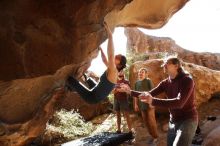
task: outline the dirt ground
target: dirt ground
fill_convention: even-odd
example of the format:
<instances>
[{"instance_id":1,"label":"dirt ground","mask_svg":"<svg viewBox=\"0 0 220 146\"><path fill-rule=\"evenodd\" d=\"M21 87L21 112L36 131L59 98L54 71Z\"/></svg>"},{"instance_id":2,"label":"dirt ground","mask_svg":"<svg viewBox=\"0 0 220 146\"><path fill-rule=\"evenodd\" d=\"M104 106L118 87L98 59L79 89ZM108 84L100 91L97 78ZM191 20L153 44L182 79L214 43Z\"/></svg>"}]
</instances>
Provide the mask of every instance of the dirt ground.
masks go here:
<instances>
[{"instance_id":1,"label":"dirt ground","mask_svg":"<svg viewBox=\"0 0 220 146\"><path fill-rule=\"evenodd\" d=\"M149 137L150 136L142 121L141 116L136 113L132 113L131 116L133 122L133 126L135 131L135 140L131 143L125 143L121 145L123 146L147 146L147 140ZM213 98L208 102L201 105L199 109L198 107L199 117L199 121L200 127L207 121L207 117L210 116L219 116L220 114L220 99L218 98ZM168 124L167 126L168 120L168 114L158 114L156 115L158 128L159 138L158 146L166 146L166 137L167 131L166 131ZM102 130L98 128L100 132L101 131L103 130L103 131L107 130L112 131L116 131L116 127L115 122L116 124L116 118L114 114L111 114L111 118L109 118L107 124L106 122L102 122L110 115L107 115L99 117L99 120L93 120L94 125L95 124L101 125L103 124L108 125L112 128L106 129L102 129ZM122 126L125 132L127 129L126 123L123 119Z\"/></svg>"},{"instance_id":2,"label":"dirt ground","mask_svg":"<svg viewBox=\"0 0 220 146\"><path fill-rule=\"evenodd\" d=\"M147 129L144 125L141 116L138 114L134 112L130 114L133 123L133 127L135 132L135 139L131 142L126 142L123 144L120 145L122 146L147 146L147 140L148 140L150 136ZM91 122L92 122L95 127L95 130L89 135L94 135L103 132L116 132L116 117L114 113L114 112L111 113L102 115L97 117L90 121ZM206 103L205 103L198 108L199 116L199 120L200 128L207 121L207 117L210 116L220 116L220 98L214 98L212 99ZM168 123L169 115L164 113L157 113L156 116L157 123L159 136L158 141L159 139L158 144L157 146L166 146L166 139ZM124 119L122 119L122 129L123 133L128 131L126 123ZM58 141L55 145L59 146L61 142L62 143L68 142L63 139L59 138L59 144ZM52 136L51 139L55 139L57 138ZM33 146L37 146L36 144Z\"/></svg>"}]
</instances>

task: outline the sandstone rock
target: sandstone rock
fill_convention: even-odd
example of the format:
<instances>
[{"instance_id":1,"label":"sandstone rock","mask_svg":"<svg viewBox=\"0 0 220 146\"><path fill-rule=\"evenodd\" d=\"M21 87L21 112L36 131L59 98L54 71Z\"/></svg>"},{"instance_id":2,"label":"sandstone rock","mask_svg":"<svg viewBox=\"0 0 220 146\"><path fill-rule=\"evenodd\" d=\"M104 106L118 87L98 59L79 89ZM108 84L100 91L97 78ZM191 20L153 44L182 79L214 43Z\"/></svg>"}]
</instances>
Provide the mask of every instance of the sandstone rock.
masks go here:
<instances>
[{"instance_id":1,"label":"sandstone rock","mask_svg":"<svg viewBox=\"0 0 220 146\"><path fill-rule=\"evenodd\" d=\"M192 63L210 68L216 70L220 70L220 54L218 53L198 53L191 51L185 49L176 44L174 40L170 38L166 37L158 37L147 35L142 32L136 28L125 28L125 33L127 37L127 47L131 52L140 53L145 53L150 56L149 59L154 59L159 57L164 53L173 54L177 53L180 58L185 62Z\"/></svg>"},{"instance_id":2,"label":"sandstone rock","mask_svg":"<svg viewBox=\"0 0 220 146\"><path fill-rule=\"evenodd\" d=\"M0 76L0 120L7 129L7 135L0 136L0 145L27 145L31 140L39 135L44 130L46 123L54 111L54 108L57 102L57 98L53 98L55 93L55 89L62 87L67 76L71 74L78 78L85 72L89 66L92 59L96 57L98 52L97 48L107 37L102 24L104 18L113 30L115 26L141 26L147 28L158 28L163 26L173 14L183 7L188 0L163 0L159 1L139 0L109 0L105 1L99 0L73 1L69 0L57 1L16 0L12 1L0 0L0 65L1 69Z\"/></svg>"},{"instance_id":3,"label":"sandstone rock","mask_svg":"<svg viewBox=\"0 0 220 146\"><path fill-rule=\"evenodd\" d=\"M67 95L65 99L63 99L63 100L59 106L59 107L63 108L67 110L76 110L82 115L85 120L89 120L98 115L103 114L110 111L110 110L112 106L108 99L100 103L96 104L92 104L92 105L85 102L84 101L84 100L79 97L79 95L73 92L74 93L67 93Z\"/></svg>"},{"instance_id":4,"label":"sandstone rock","mask_svg":"<svg viewBox=\"0 0 220 146\"><path fill-rule=\"evenodd\" d=\"M210 99L212 94L220 91L220 71L211 70L211 69L193 64L183 62L183 66L187 72L188 71L191 74L195 82L196 88L196 105L198 106L206 102ZM137 74L138 70L142 67L146 67L149 71L149 78L151 78L155 86L156 85L161 81L161 80L166 78L166 76L163 72L163 68L160 67L163 61L158 59L151 59L153 60L149 60L141 62L134 63L130 68L130 74L129 79L132 87L133 87L135 82L137 79ZM158 96L161 98L164 96Z\"/></svg>"},{"instance_id":5,"label":"sandstone rock","mask_svg":"<svg viewBox=\"0 0 220 146\"><path fill-rule=\"evenodd\" d=\"M209 138L209 136L212 132L213 131L219 127L220 123L220 117L216 117L218 118L214 121L212 121L208 120L210 121L205 121L201 127L201 133L203 138L206 139L208 136Z\"/></svg>"},{"instance_id":6,"label":"sandstone rock","mask_svg":"<svg viewBox=\"0 0 220 146\"><path fill-rule=\"evenodd\" d=\"M138 0L113 0L103 1L99 0L73 1L69 0L57 1L39 1L33 0L27 1L25 0L21 1L17 0L13 1L2 0L0 3L0 63L1 70L0 75L0 80L8 80L20 78L27 78L56 73L57 69L65 65L73 63L77 64L82 62L86 63L90 63L92 58L96 57L98 49L97 48L106 38L106 34L102 24L104 19L107 21L112 29L116 26L140 26L148 28L158 28L163 26L175 12L185 5L188 0L166 0L160 1ZM79 64L76 68L82 68Z\"/></svg>"},{"instance_id":7,"label":"sandstone rock","mask_svg":"<svg viewBox=\"0 0 220 146\"><path fill-rule=\"evenodd\" d=\"M202 144L202 146L220 146L220 126L216 127L213 131L212 130L209 134L204 140Z\"/></svg>"},{"instance_id":8,"label":"sandstone rock","mask_svg":"<svg viewBox=\"0 0 220 146\"><path fill-rule=\"evenodd\" d=\"M28 79L22 79L5 82L0 83L1 94L0 103L1 135L0 140L0 144L5 145L24 145L30 142L42 132L44 131L47 122L53 114L57 107L62 108L63 104L66 100L65 95L59 96L61 97L56 97L56 89L64 86L65 79L70 73L75 72L75 65L69 65L64 67L57 71L54 75L50 75ZM106 111L106 106L109 105L108 102L95 105L86 105L78 96L70 97L69 98L67 93L67 100L71 98L75 104L70 104L71 108L79 108L81 113L88 119L98 114Z\"/></svg>"}]
</instances>

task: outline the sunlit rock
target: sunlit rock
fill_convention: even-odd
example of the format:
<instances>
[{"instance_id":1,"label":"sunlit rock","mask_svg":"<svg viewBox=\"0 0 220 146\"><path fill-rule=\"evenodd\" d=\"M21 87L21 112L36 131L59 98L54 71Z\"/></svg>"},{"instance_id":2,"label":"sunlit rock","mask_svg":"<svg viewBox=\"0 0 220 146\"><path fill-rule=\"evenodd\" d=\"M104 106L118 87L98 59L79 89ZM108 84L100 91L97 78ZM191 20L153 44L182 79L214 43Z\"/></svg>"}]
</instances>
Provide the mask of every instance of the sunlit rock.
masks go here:
<instances>
[{"instance_id":1,"label":"sunlit rock","mask_svg":"<svg viewBox=\"0 0 220 146\"><path fill-rule=\"evenodd\" d=\"M162 0L158 1L142 0L112 0L104 1L98 0L74 1L70 0L54 1L31 0L27 1L23 0L14 0L15 1L0 0L0 66L1 70L0 75L0 118L1 130L0 145L27 145L36 137L43 132L47 121L53 113L57 101L55 89L63 87L66 77L73 74L76 78L80 78L82 74L90 66L91 60L97 56L98 52L97 47L106 40L107 36L103 27L103 22L105 19L113 31L115 26L141 26L147 28L159 28L166 24L172 15L184 6L188 0Z\"/></svg>"},{"instance_id":2,"label":"sunlit rock","mask_svg":"<svg viewBox=\"0 0 220 146\"><path fill-rule=\"evenodd\" d=\"M175 43L174 37L173 39L166 37L160 37L152 36L145 34L136 28L125 28L125 33L127 37L127 48L130 52L137 53L143 53L150 57L148 58L151 59L160 58L168 54L178 54L179 57L184 61L190 63L192 63L210 68L216 70L220 70L220 54L218 53L209 53L207 52L203 53L199 53L187 50L187 48L185 49Z\"/></svg>"}]
</instances>

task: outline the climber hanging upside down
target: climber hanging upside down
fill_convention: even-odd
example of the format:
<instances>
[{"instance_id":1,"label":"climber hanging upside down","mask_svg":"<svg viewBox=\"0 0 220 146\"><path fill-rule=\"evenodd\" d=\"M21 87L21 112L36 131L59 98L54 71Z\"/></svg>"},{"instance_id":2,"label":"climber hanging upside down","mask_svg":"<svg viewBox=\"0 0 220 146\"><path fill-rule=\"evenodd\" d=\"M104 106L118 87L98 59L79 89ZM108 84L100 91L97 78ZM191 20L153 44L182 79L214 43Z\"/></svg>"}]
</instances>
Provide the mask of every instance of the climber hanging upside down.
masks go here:
<instances>
[{"instance_id":1,"label":"climber hanging upside down","mask_svg":"<svg viewBox=\"0 0 220 146\"><path fill-rule=\"evenodd\" d=\"M103 63L106 65L107 69L101 76L99 82L95 83L93 80L89 79L87 81L89 84L90 89L89 89L80 82L73 77L71 76L68 77L65 86L71 91L75 91L87 102L91 104L94 104L99 102L106 98L114 88L117 81L118 73L120 71L126 67L126 57L120 54L115 56L114 53L114 47L112 33L109 27L106 22L104 22L104 26L108 36L107 56L108 57L107 59L102 49L99 47L100 50Z\"/></svg>"}]
</instances>

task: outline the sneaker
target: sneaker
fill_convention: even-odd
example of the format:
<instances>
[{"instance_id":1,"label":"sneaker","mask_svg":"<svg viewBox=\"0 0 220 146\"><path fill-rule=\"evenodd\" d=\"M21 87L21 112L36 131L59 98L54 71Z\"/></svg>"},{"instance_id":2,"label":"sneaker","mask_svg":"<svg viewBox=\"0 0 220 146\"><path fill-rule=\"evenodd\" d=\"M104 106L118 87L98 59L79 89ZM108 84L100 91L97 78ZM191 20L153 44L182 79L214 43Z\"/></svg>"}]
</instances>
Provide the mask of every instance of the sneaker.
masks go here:
<instances>
[{"instance_id":1,"label":"sneaker","mask_svg":"<svg viewBox=\"0 0 220 146\"><path fill-rule=\"evenodd\" d=\"M152 138L149 138L147 141L147 145L150 146L157 146L158 142L158 139L154 138L156 139Z\"/></svg>"}]
</instances>

